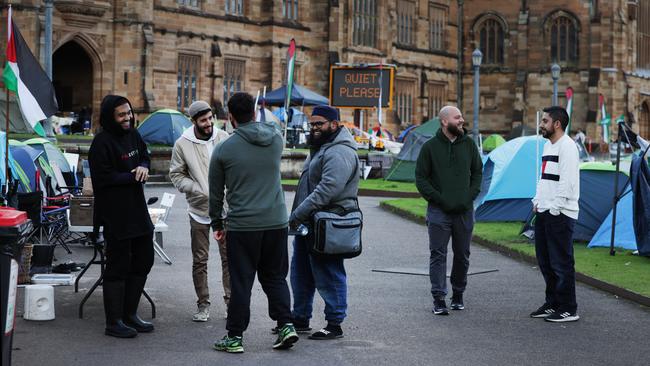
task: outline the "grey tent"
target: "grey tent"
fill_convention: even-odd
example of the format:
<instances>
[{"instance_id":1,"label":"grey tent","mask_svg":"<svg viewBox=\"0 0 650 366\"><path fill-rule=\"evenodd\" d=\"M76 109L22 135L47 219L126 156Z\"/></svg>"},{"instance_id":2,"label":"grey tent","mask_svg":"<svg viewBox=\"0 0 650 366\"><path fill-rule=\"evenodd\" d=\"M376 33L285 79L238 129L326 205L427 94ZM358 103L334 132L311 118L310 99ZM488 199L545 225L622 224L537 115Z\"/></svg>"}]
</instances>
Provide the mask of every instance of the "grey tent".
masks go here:
<instances>
[{"instance_id":1,"label":"grey tent","mask_svg":"<svg viewBox=\"0 0 650 366\"><path fill-rule=\"evenodd\" d=\"M393 163L391 169L385 179L394 181L415 182L415 168L416 162L423 144L435 135L440 126L440 120L436 117L424 123L420 126L413 129L405 138L404 144L400 152Z\"/></svg>"},{"instance_id":2,"label":"grey tent","mask_svg":"<svg viewBox=\"0 0 650 366\"><path fill-rule=\"evenodd\" d=\"M9 129L9 133L35 133L30 124L24 119L15 95L11 95L9 102L9 118L10 122ZM7 102L6 101L6 93L0 93L0 129L5 130Z\"/></svg>"}]
</instances>

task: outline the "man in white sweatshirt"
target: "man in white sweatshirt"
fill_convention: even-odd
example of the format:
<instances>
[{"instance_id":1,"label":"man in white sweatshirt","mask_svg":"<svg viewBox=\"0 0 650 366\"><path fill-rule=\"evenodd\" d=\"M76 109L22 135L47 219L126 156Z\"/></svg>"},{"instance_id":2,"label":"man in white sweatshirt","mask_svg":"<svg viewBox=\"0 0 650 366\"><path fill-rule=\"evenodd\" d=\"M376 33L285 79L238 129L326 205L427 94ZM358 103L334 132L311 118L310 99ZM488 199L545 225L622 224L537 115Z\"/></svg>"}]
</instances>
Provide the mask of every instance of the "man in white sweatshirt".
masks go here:
<instances>
[{"instance_id":1,"label":"man in white sweatshirt","mask_svg":"<svg viewBox=\"0 0 650 366\"><path fill-rule=\"evenodd\" d=\"M197 312L192 316L192 321L203 322L209 320L209 310L210 304L207 268L210 242L209 235L211 221L208 210L209 191L208 174L210 158L215 146L229 136L226 132L213 127L213 116L212 111L208 103L204 101L196 101L189 106L189 112L194 128L188 128L174 144L170 166L170 178L176 188L185 195L189 206L188 210L190 223L191 247L193 258L192 278L197 296ZM230 281L226 251L225 240L218 242L222 266L222 279L224 291L224 300L227 308L230 296Z\"/></svg>"},{"instance_id":2,"label":"man in white sweatshirt","mask_svg":"<svg viewBox=\"0 0 650 366\"><path fill-rule=\"evenodd\" d=\"M578 320L575 285L574 255L572 237L579 210L579 154L575 143L564 131L570 119L564 108L555 106L544 109L540 130L544 138L550 141L543 148L541 175L533 202L533 209L536 213L535 228L535 244L537 261L546 284L546 292L545 303L538 309L529 315L534 318L542 318L551 322L569 322Z\"/></svg>"}]
</instances>

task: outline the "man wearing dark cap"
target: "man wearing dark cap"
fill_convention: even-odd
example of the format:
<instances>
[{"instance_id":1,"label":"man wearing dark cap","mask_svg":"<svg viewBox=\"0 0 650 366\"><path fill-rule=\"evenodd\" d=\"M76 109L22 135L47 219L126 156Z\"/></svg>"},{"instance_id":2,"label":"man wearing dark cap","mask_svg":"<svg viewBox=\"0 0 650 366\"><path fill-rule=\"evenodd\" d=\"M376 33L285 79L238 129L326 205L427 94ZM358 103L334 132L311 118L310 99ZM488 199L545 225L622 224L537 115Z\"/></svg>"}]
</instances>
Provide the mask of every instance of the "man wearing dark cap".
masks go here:
<instances>
[{"instance_id":1,"label":"man wearing dark cap","mask_svg":"<svg viewBox=\"0 0 650 366\"><path fill-rule=\"evenodd\" d=\"M191 319L196 322L204 322L209 320L210 297L209 293L207 268L210 244L210 219L208 211L208 199L209 193L208 170L211 155L215 146L229 136L225 131L213 127L213 113L208 103L204 101L194 101L189 108L189 113L194 127L186 129L180 138L174 144L170 166L170 177L173 184L180 192L185 193L188 204L188 212L190 223L191 246L193 262L192 267L192 276L197 298L197 310ZM226 254L226 247L225 240L220 240L218 244L222 267L222 281L224 292L224 300L227 308L230 295L230 284Z\"/></svg>"},{"instance_id":2,"label":"man wearing dark cap","mask_svg":"<svg viewBox=\"0 0 650 366\"><path fill-rule=\"evenodd\" d=\"M105 335L123 338L133 338L140 332L150 332L154 330L153 325L140 319L137 314L138 304L154 259L153 238L154 227L148 212L143 186L147 179L150 163L147 147L137 130L133 128L135 122L130 102L124 97L109 94L102 100L100 119L102 131L95 136L89 151L89 162L94 193L94 227L104 226L106 264L103 277L103 295L106 320Z\"/></svg>"},{"instance_id":3,"label":"man wearing dark cap","mask_svg":"<svg viewBox=\"0 0 650 366\"><path fill-rule=\"evenodd\" d=\"M295 227L302 223L308 226L314 213L328 206L337 205L349 210L358 207L357 197L359 180L359 161L356 151L356 143L348 130L340 124L338 110L329 106L318 106L313 109L309 122L311 127L309 143L310 147L310 155L303 168L294 200L290 221L290 226ZM311 318L314 295L317 289L325 303L325 319L328 325L308 337L319 341L344 337L341 325L346 316L347 306L347 282L343 259L339 258L321 258L310 254L313 236L295 236L293 255L291 265L291 281L294 304L292 313L293 321L297 331L302 332L310 331L309 323Z\"/></svg>"},{"instance_id":4,"label":"man wearing dark cap","mask_svg":"<svg viewBox=\"0 0 650 366\"><path fill-rule=\"evenodd\" d=\"M287 235L288 218L281 182L280 165L283 148L283 141L280 131L271 123L254 122L254 98L248 93L234 93L227 103L230 122L235 129L233 135L216 146L211 158L209 170L209 213L216 241L226 240L231 292L226 327L229 333L213 345L216 350L233 353L243 353L243 333L249 324L251 291L256 274L268 299L270 318L276 321L279 331L273 349L286 349L292 347L298 337L291 322L290 295L286 279L288 270ZM228 206L226 218L221 215L224 205L224 188ZM225 237L225 226L229 231Z\"/></svg>"}]
</instances>

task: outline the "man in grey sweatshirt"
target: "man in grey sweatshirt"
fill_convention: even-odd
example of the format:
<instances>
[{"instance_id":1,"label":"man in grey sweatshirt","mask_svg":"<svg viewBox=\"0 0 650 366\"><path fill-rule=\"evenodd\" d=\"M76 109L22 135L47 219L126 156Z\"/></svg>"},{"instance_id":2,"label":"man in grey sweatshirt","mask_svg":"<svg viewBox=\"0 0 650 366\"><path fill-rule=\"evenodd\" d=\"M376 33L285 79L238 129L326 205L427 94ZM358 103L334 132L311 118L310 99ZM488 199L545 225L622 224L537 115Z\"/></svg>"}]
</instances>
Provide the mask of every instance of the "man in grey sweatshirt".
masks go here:
<instances>
[{"instance_id":1,"label":"man in grey sweatshirt","mask_svg":"<svg viewBox=\"0 0 650 366\"><path fill-rule=\"evenodd\" d=\"M284 143L279 130L271 123L252 122L254 118L254 98L248 93L235 93L228 101L229 119L235 130L232 136L216 146L211 158L209 172L209 214L216 241L223 240L227 226L226 242L231 284L231 293L226 327L229 333L214 345L215 350L236 353L243 352L242 336L248 325L250 316L250 296L256 273L269 302L269 315L277 324L279 331L273 349L288 349L299 339L291 321L289 289L286 280L288 269L287 236L288 217L281 183L280 168L281 157ZM229 207L224 221L221 214L224 203L224 187Z\"/></svg>"}]
</instances>

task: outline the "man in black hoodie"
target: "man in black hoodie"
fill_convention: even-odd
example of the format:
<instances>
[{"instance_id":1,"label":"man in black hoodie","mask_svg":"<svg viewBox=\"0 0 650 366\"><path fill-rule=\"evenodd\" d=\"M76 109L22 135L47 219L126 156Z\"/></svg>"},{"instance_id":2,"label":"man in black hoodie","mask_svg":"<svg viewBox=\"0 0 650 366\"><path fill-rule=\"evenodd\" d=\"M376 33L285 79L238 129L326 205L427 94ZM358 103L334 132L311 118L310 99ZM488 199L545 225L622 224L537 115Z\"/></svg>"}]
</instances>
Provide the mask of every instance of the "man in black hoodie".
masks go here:
<instances>
[{"instance_id":1,"label":"man in black hoodie","mask_svg":"<svg viewBox=\"0 0 650 366\"><path fill-rule=\"evenodd\" d=\"M122 338L131 338L136 336L138 332L151 332L154 328L152 324L139 318L137 314L137 308L149 272L153 264L154 255L153 244L153 225L150 218L145 200L143 185L147 179L150 161L146 145L137 130L133 128L135 120L130 102L124 97L109 94L103 100L101 106L100 123L103 130L94 137L89 153L89 161L94 194L94 227L103 226L104 230L106 261L103 280L104 305L106 317L106 325L105 334Z\"/></svg>"}]
</instances>

